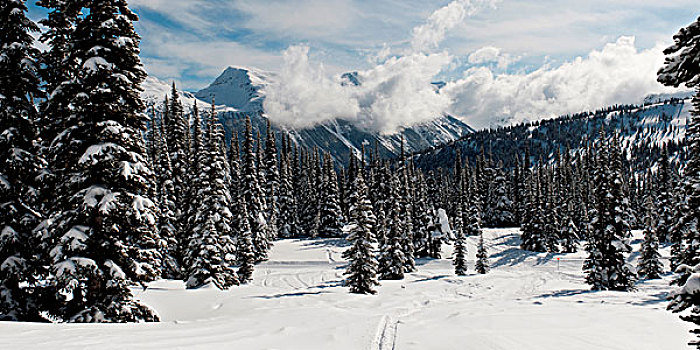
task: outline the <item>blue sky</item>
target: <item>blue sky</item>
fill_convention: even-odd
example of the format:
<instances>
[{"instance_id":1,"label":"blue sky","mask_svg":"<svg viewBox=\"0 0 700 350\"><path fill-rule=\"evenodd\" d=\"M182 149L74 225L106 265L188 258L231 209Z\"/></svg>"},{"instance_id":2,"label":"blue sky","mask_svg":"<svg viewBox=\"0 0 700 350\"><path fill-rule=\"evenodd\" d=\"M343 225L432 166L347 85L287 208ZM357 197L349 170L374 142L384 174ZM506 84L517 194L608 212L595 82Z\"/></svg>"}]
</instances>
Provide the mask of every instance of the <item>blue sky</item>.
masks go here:
<instances>
[{"instance_id":1,"label":"blue sky","mask_svg":"<svg viewBox=\"0 0 700 350\"><path fill-rule=\"evenodd\" d=\"M313 116L318 121L335 116L357 119L367 126L390 132L438 113L449 112L478 127L509 121L542 118L620 103L636 103L647 94L668 91L655 82L655 73L664 61L662 52L678 29L694 21L700 13L695 0L401 0L131 0L129 4L141 17L136 26L142 37L142 59L149 74L167 81L174 80L184 89L197 90L206 86L228 66L254 67L279 73L277 83L269 87L266 109L273 119L294 124ZM340 73L358 70L368 86L358 91L336 88L334 80ZM448 81L442 96L436 97L428 83L438 80ZM31 16L35 19L43 17L42 10L30 5Z\"/></svg>"},{"instance_id":2,"label":"blue sky","mask_svg":"<svg viewBox=\"0 0 700 350\"><path fill-rule=\"evenodd\" d=\"M294 1L210 0L131 0L130 5L141 16L137 28L142 37L143 59L150 73L160 78L178 80L188 89L200 88L206 85L228 65L251 66L275 71L282 65L281 52L291 45L301 43L310 46L312 59L323 63L328 70L335 72L368 68L367 59L387 45L393 48L402 48L409 44L412 28L419 25L435 10L449 3L445 0L298 0ZM657 42L667 42L678 29L694 20L699 13L694 12L694 1L624 1L614 0L571 1L567 0L509 1L505 0L466 20L449 32L441 47L466 62L468 55L482 47L491 46L520 59L508 67L506 71L533 70L547 62L557 64L586 54L623 35L635 35L637 48L652 48ZM457 75L469 64L454 67L441 75ZM41 18L43 12L30 4L33 18Z\"/></svg>"}]
</instances>

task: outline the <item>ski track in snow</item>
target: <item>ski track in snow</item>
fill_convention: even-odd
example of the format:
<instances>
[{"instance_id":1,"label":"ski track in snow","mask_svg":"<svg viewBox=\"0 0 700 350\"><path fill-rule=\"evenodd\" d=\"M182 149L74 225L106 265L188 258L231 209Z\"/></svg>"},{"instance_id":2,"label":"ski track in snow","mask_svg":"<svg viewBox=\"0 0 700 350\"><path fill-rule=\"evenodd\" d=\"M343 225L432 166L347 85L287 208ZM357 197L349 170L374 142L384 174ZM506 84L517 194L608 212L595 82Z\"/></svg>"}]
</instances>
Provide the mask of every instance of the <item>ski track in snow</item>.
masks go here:
<instances>
[{"instance_id":1,"label":"ski track in snow","mask_svg":"<svg viewBox=\"0 0 700 350\"><path fill-rule=\"evenodd\" d=\"M398 321L391 316L385 315L381 319L374 342L376 345L371 348L373 350L394 350L397 334Z\"/></svg>"}]
</instances>

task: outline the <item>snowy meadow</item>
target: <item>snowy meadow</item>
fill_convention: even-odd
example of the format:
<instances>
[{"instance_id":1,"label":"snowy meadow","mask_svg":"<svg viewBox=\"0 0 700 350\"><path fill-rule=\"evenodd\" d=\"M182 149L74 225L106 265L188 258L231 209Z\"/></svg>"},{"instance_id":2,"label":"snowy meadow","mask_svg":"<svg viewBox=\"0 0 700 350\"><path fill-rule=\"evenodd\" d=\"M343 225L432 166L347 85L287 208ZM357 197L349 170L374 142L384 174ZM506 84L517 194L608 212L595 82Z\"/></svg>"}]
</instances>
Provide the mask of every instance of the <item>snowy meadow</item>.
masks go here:
<instances>
[{"instance_id":1,"label":"snowy meadow","mask_svg":"<svg viewBox=\"0 0 700 350\"><path fill-rule=\"evenodd\" d=\"M468 276L454 276L451 258L417 260L418 270L401 281L383 281L375 296L349 294L343 283L345 241L336 239L280 240L272 248L270 260L257 266L252 284L225 291L209 288L186 290L182 281L164 280L151 283L146 289L134 289L136 298L156 309L162 320L156 324L109 325L59 325L4 323L0 326L0 342L10 349L89 348L97 344L103 349L201 349L224 348L247 349L508 349L638 349L643 350L682 349L690 339L689 325L665 310L667 293L671 290L667 276L661 280L638 283L634 292L590 291L581 268L585 255L580 253L568 254L531 253L519 249L519 231L515 229L486 229L484 233L493 270L484 276L473 272L477 239L468 239ZM640 232L635 231L635 247L641 242ZM452 246L445 246L445 256L450 256Z\"/></svg>"}]
</instances>

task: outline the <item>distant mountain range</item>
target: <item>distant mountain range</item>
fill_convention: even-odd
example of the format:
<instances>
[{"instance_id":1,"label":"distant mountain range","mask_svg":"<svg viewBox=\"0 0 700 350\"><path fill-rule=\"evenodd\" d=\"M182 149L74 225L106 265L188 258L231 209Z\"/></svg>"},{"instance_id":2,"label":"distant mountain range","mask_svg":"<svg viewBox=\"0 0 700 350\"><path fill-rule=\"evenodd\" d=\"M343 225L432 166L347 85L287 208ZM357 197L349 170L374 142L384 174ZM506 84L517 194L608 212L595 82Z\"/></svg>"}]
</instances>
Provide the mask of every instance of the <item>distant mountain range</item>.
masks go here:
<instances>
[{"instance_id":1,"label":"distant mountain range","mask_svg":"<svg viewBox=\"0 0 700 350\"><path fill-rule=\"evenodd\" d=\"M313 127L301 129L272 124L275 131L287 133L297 145L308 148L316 148L329 152L335 160L344 164L352 153L359 155L363 145L368 148L377 145L380 156L390 158L399 156L402 135L405 141L404 146L406 152L414 152L456 140L474 131L471 127L453 116L442 115L429 122L415 125L393 135L383 135L378 132L363 129L346 120L338 119L320 124ZM225 129L227 142L235 129L242 133L246 117L251 117L253 132L259 132L264 135L267 121L263 105L264 99L264 87L275 79L275 73L247 68L229 67L209 86L195 93L183 92L181 97L185 105L191 107L196 100L201 110L208 109L213 96L217 105L218 116ZM150 76L143 85L144 91L142 95L148 103L159 104L170 91L170 84ZM356 73L345 73L342 78L344 83L357 84Z\"/></svg>"}]
</instances>

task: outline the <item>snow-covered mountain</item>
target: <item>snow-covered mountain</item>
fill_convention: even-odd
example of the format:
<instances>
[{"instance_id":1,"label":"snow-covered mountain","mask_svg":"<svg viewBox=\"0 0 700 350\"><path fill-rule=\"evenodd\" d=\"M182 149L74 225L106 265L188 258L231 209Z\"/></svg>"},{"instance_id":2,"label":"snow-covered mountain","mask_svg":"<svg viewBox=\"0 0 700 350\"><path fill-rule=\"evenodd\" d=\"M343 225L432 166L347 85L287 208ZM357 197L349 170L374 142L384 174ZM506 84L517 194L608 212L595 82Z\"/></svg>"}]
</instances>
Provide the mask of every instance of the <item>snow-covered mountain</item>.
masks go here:
<instances>
[{"instance_id":1,"label":"snow-covered mountain","mask_svg":"<svg viewBox=\"0 0 700 350\"><path fill-rule=\"evenodd\" d=\"M273 129L279 132L287 132L295 144L308 148L317 148L330 153L335 160L344 164L352 153L360 155L362 146L372 147L376 144L381 157L395 157L400 153L401 136L405 141L404 147L407 152L414 152L458 139L475 130L453 116L443 115L429 122L413 126L393 135L383 135L377 132L365 130L346 120L338 119L309 128L299 129L273 124ZM229 141L234 130L242 132L247 115L251 118L254 133L259 132L264 135L267 121L263 106L265 86L275 79L274 73L248 68L229 67L209 86L195 93L183 92L182 97L184 104L190 107L197 99L200 107L208 108L213 96L218 107L218 114ZM157 103L163 100L165 94L170 92L170 85L150 76L143 85L144 90L143 96L146 100ZM346 79L352 81L353 74L348 72Z\"/></svg>"},{"instance_id":2,"label":"snow-covered mountain","mask_svg":"<svg viewBox=\"0 0 700 350\"><path fill-rule=\"evenodd\" d=\"M195 93L194 96L205 101L210 101L213 95L217 103L227 106L241 112L260 113L263 109L264 94L263 91L266 85L275 77L274 73L259 70L233 67L229 67L209 86Z\"/></svg>"}]
</instances>

